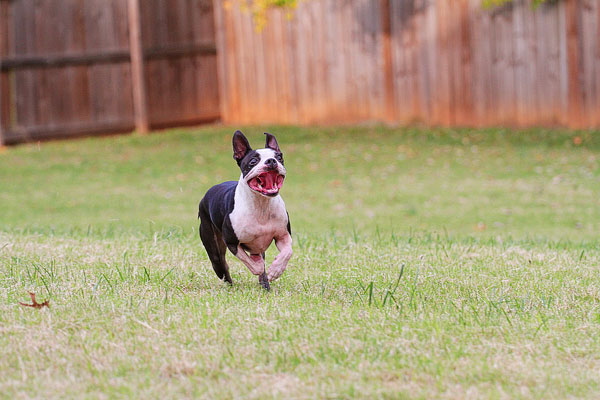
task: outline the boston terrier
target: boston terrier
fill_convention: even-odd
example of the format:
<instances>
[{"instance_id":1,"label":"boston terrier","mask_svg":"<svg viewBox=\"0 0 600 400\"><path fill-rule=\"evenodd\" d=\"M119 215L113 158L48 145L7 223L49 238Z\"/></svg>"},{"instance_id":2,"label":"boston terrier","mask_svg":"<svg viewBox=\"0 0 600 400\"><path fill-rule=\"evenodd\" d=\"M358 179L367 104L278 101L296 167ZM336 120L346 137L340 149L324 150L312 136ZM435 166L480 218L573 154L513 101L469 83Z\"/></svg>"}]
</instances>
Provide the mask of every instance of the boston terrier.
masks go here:
<instances>
[{"instance_id":1,"label":"boston terrier","mask_svg":"<svg viewBox=\"0 0 600 400\"><path fill-rule=\"evenodd\" d=\"M232 282L225 256L227 248L255 275L259 275L259 283L267 290L271 289L269 283L282 275L292 254L292 241L289 217L284 202L279 193L286 176L283 155L274 136L266 132L266 144L264 149L253 150L242 132L236 131L233 136L233 157L242 171L239 181L229 181L211 187L200 202L198 216L201 221L199 233L215 272L219 278L231 284ZM265 252L274 239L279 252L267 272L265 264Z\"/></svg>"}]
</instances>

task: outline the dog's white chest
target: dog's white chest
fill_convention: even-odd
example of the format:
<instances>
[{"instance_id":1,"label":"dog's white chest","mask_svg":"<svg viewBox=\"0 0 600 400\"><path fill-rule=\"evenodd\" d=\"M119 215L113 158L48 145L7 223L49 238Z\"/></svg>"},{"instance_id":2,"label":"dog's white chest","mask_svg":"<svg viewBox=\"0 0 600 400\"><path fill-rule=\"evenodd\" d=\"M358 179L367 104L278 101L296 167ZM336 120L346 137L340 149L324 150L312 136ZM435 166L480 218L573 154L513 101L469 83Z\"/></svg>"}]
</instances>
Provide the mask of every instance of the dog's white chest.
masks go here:
<instances>
[{"instance_id":1,"label":"dog's white chest","mask_svg":"<svg viewBox=\"0 0 600 400\"><path fill-rule=\"evenodd\" d=\"M280 196L272 198L256 198L254 194L246 192L245 188L237 188L235 196L235 202L234 209L230 215L230 220L234 231L240 243L248 249L251 254L259 254L265 252L275 237L280 237L286 234L288 219L284 203Z\"/></svg>"}]
</instances>

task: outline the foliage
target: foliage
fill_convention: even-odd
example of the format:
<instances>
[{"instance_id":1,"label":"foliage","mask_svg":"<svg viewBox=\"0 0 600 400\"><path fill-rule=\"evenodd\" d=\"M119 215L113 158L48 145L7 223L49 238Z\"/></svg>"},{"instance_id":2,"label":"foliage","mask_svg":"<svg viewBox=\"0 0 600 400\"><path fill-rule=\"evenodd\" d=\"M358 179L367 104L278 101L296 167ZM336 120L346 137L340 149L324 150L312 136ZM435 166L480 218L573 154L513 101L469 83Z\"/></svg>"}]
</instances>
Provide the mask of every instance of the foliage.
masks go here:
<instances>
[{"instance_id":1,"label":"foliage","mask_svg":"<svg viewBox=\"0 0 600 400\"><path fill-rule=\"evenodd\" d=\"M267 12L269 9L276 8L286 9L288 18L292 17L293 10L297 7L299 1L310 1L308 0L225 0L224 4L226 8L230 8L235 4L239 4L243 11L252 13L256 31L261 31L265 26L267 22ZM482 3L485 8L490 8L497 7L512 3L515 1L513 0L482 0ZM535 7L545 3L553 3L560 0L532 0L532 6Z\"/></svg>"},{"instance_id":2,"label":"foliage","mask_svg":"<svg viewBox=\"0 0 600 400\"><path fill-rule=\"evenodd\" d=\"M238 2L243 11L252 13L256 31L259 31L263 29L267 22L267 11L272 8L280 8L287 9L288 13L287 14L288 18L292 16L292 12L297 6L298 0L226 0L225 7L231 7L233 4Z\"/></svg>"},{"instance_id":3,"label":"foliage","mask_svg":"<svg viewBox=\"0 0 600 400\"><path fill-rule=\"evenodd\" d=\"M487 8L497 7L512 3L515 1L513 0L483 0L483 5L486 9ZM547 3L553 3L559 1L557 0L532 0L532 5L534 8L542 4Z\"/></svg>"}]
</instances>

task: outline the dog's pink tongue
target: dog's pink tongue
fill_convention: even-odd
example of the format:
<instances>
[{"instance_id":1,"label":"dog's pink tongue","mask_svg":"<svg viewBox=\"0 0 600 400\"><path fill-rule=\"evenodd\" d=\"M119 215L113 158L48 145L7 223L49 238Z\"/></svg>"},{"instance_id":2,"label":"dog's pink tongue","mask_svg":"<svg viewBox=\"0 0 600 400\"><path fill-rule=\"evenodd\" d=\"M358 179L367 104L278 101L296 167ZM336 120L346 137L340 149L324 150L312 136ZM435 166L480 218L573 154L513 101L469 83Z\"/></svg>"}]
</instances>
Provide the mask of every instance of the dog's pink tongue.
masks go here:
<instances>
[{"instance_id":1,"label":"dog's pink tongue","mask_svg":"<svg viewBox=\"0 0 600 400\"><path fill-rule=\"evenodd\" d=\"M268 172L263 175L264 185L265 189L270 190L276 187L276 183L277 177L278 175L276 171L270 171L272 172Z\"/></svg>"}]
</instances>

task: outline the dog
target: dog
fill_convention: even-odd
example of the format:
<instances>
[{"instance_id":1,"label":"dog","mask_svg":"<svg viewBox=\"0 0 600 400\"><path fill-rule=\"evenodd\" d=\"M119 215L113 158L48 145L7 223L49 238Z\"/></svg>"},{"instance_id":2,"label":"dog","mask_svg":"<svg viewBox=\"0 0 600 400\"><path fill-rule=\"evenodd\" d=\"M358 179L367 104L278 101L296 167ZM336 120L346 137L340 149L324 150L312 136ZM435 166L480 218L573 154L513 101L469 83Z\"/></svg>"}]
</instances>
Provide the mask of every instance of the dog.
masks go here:
<instances>
[{"instance_id":1,"label":"dog","mask_svg":"<svg viewBox=\"0 0 600 400\"><path fill-rule=\"evenodd\" d=\"M285 270L292 255L292 241L290 220L284 202L279 193L286 176L283 156L275 136L266 132L266 148L253 150L244 134L238 130L232 135L233 157L241 171L240 180L221 183L210 188L200 202L198 217L200 221L199 234L215 272L220 279L233 284L225 257L227 249L247 267L253 275L259 275L259 282L266 290L270 289L270 282L280 277ZM267 272L265 262L265 252L274 240L279 252Z\"/></svg>"}]
</instances>

